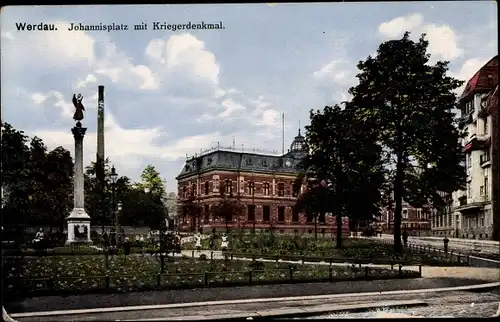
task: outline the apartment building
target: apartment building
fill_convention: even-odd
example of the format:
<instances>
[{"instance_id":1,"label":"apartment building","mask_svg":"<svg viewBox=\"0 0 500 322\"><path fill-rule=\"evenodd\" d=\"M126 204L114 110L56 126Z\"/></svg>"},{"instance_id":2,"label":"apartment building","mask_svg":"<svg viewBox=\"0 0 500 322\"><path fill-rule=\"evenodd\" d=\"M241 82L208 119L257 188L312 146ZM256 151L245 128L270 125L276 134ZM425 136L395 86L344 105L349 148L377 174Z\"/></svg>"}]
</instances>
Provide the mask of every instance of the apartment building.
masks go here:
<instances>
[{"instance_id":1,"label":"apartment building","mask_svg":"<svg viewBox=\"0 0 500 322\"><path fill-rule=\"evenodd\" d=\"M431 234L434 236L443 236L454 237L459 235L458 231L456 230L457 224L457 219L454 215L453 210L453 202L452 195L442 192L438 192L443 199L444 203L443 205L437 208L430 214L431 230Z\"/></svg>"},{"instance_id":2,"label":"apartment building","mask_svg":"<svg viewBox=\"0 0 500 322\"><path fill-rule=\"evenodd\" d=\"M454 219L453 223L456 236L461 238L476 239L492 239L493 229L492 186L492 180L499 180L492 175L492 140L491 133L498 129L493 129L492 114L485 101L491 91L495 88L498 81L498 59L496 55L478 71L468 82L464 91L459 100L460 118L460 129L466 132L466 136L462 142L467 175L466 190L453 192L453 213Z\"/></svg>"},{"instance_id":3,"label":"apartment building","mask_svg":"<svg viewBox=\"0 0 500 322\"><path fill-rule=\"evenodd\" d=\"M402 207L401 224L401 228L407 230L412 235L426 236L430 234L431 230L431 225L429 220L433 214L426 212L421 208L415 208L405 201L403 201ZM394 205L389 208L382 208L380 220L375 224L381 228L383 232L389 233L393 233L394 229Z\"/></svg>"}]
</instances>

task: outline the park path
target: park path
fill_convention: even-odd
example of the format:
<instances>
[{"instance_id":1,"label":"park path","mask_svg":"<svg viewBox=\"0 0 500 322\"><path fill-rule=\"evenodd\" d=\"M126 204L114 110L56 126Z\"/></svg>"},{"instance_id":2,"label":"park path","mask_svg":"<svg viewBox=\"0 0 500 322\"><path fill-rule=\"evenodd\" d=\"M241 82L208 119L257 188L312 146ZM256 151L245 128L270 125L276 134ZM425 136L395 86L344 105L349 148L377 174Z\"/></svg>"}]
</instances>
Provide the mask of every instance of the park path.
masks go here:
<instances>
[{"instance_id":1,"label":"park path","mask_svg":"<svg viewBox=\"0 0 500 322\"><path fill-rule=\"evenodd\" d=\"M448 266L442 267L422 266L422 277L426 278L441 277L452 277L476 279L495 282L500 281L500 270L497 268L471 267L464 267ZM200 251L194 251L194 257L198 259L201 254L205 254L210 260L211 254L211 250L202 250ZM390 269L392 265L374 264L361 264L361 267L371 267L386 268ZM180 256L184 255L189 257L193 256L193 250L182 250L182 254L176 254L176 256ZM213 259L223 259L222 251L213 251ZM412 265L401 267L405 270L411 270L418 271L420 266ZM307 265L330 265L328 262L303 262ZM331 266L351 266L354 264L348 263L332 263ZM302 264L302 261L277 260L280 262L287 262L291 263ZM275 262L275 260L258 258L258 255L255 260L270 262ZM234 259L252 261L252 258L242 258L234 257Z\"/></svg>"}]
</instances>

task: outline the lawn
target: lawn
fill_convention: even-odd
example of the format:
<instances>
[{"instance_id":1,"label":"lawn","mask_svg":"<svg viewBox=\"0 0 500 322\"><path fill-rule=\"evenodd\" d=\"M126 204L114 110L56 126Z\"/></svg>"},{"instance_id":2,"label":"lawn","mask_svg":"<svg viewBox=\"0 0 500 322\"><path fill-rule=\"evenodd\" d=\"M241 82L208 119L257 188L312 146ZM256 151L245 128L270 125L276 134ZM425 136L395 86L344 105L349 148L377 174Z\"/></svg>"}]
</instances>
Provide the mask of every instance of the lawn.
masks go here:
<instances>
[{"instance_id":1,"label":"lawn","mask_svg":"<svg viewBox=\"0 0 500 322\"><path fill-rule=\"evenodd\" d=\"M230 235L230 249L235 255L246 254L245 257L254 255L258 257L269 258L273 258L277 256L284 259L296 260L303 256L307 258L327 259L336 262L343 262L347 261L358 262L379 263L404 262L419 263L432 266L467 265L467 260L465 256L460 257L456 256L446 258L436 254L414 251L407 249L404 252L398 259L391 244L382 243L375 240L347 238L343 240L343 245L342 249L335 248L335 241L330 238L320 238L316 239L299 235L294 236L263 233L250 234L234 233ZM204 240L202 245L204 249L209 249L208 240ZM214 249L220 249L220 240L216 240ZM192 243L183 245L184 249L194 248Z\"/></svg>"},{"instance_id":2,"label":"lawn","mask_svg":"<svg viewBox=\"0 0 500 322\"><path fill-rule=\"evenodd\" d=\"M370 268L368 273L364 268L341 266L291 264L284 262L272 262L233 260L208 260L204 258L169 258L165 263L165 272L160 275L160 260L153 256L143 255L126 256L122 255L108 257L108 270L106 268L104 255L91 255L83 256L66 256L26 257L20 261L18 266L6 265L4 271L6 292L18 291L28 295L57 294L73 292L92 292L106 290L125 292L156 289L191 288L214 286L282 283L304 281L316 281L359 279L381 279L405 277L418 277L418 272L403 271L401 277L398 270Z\"/></svg>"}]
</instances>

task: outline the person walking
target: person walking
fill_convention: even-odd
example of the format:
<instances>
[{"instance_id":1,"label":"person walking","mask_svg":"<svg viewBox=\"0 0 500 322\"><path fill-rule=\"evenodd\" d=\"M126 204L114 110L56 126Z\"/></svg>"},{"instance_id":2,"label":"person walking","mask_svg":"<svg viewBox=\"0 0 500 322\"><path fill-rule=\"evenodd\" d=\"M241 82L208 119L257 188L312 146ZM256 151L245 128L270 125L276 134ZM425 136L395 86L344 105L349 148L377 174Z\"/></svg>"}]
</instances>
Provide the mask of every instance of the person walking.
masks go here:
<instances>
[{"instance_id":1,"label":"person walking","mask_svg":"<svg viewBox=\"0 0 500 322\"><path fill-rule=\"evenodd\" d=\"M404 247L407 247L408 245L408 232L405 228L403 231L402 237L404 245Z\"/></svg>"},{"instance_id":2,"label":"person walking","mask_svg":"<svg viewBox=\"0 0 500 322\"><path fill-rule=\"evenodd\" d=\"M196 242L195 246L198 253L199 251L200 253L202 245L201 244L201 235L202 234L198 233L195 236Z\"/></svg>"},{"instance_id":3,"label":"person walking","mask_svg":"<svg viewBox=\"0 0 500 322\"><path fill-rule=\"evenodd\" d=\"M228 249L228 238L225 233L223 233L222 238L221 248L223 253L227 251Z\"/></svg>"}]
</instances>

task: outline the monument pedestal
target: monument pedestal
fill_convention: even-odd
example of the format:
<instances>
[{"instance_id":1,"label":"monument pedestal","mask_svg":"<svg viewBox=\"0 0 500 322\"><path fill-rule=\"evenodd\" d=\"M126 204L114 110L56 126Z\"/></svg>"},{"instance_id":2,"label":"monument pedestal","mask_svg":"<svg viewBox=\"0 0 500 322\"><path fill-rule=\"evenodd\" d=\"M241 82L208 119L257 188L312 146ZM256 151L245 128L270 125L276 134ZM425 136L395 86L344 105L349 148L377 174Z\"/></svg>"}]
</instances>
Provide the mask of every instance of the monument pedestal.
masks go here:
<instances>
[{"instance_id":1,"label":"monument pedestal","mask_svg":"<svg viewBox=\"0 0 500 322\"><path fill-rule=\"evenodd\" d=\"M71 213L67 220L68 227L67 232L68 232L66 244L81 244L92 243L90 236L90 218L83 208L74 208Z\"/></svg>"},{"instance_id":2,"label":"monument pedestal","mask_svg":"<svg viewBox=\"0 0 500 322\"><path fill-rule=\"evenodd\" d=\"M74 207L70 215L66 218L68 226L66 244L72 244L91 243L90 234L90 217L86 212L84 206L84 184L83 161L83 139L87 128L82 127L81 123L77 122L75 127L71 129L75 140L75 151L74 174Z\"/></svg>"}]
</instances>

